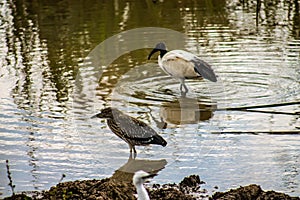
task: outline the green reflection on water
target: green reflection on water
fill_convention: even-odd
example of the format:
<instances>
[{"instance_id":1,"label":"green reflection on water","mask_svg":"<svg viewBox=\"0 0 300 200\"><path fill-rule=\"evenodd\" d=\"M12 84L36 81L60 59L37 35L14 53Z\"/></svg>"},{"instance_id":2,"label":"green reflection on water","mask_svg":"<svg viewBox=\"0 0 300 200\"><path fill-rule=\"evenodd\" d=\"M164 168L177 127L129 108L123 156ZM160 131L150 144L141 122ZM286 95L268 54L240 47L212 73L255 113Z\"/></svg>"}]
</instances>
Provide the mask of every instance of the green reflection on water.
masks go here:
<instances>
[{"instance_id":1,"label":"green reflection on water","mask_svg":"<svg viewBox=\"0 0 300 200\"><path fill-rule=\"evenodd\" d=\"M32 81L32 65L43 62L40 67L42 79L46 79L56 92L56 101L66 101L72 88L72 81L75 77L80 63L90 50L102 41L111 36L122 31L140 27L151 26L164 27L179 31L186 32L190 37L203 38L207 40L200 39L201 45L209 45L210 37L205 31L205 27L209 26L226 27L232 27L232 29L246 31L246 33L254 33L255 29L250 30L244 22L241 27L237 22L233 22L232 10L240 10L246 13L255 12L256 2L248 1L240 1L228 2L219 0L207 1L152 1L148 0L142 1L132 1L128 2L115 0L115 1L43 1L34 2L28 1L7 2L2 4L3 9L12 11L6 16L12 18L9 25L5 31L11 34L6 34L6 39L10 54L5 58L11 61L7 62L20 73L24 73L25 77L21 86L22 93L35 93L29 88ZM275 33L282 26L288 26L288 30L292 36L299 37L299 8L298 1L291 1L284 3L280 1L265 2L262 5L259 13L260 19L259 30ZM246 21L253 19L244 15ZM15 92L20 91L19 87L15 88ZM233 40L237 37L231 34ZM39 58L35 57L31 54L36 54ZM18 66L12 64L18 62ZM240 34L238 30L235 34ZM44 85L48 85L42 81Z\"/></svg>"}]
</instances>

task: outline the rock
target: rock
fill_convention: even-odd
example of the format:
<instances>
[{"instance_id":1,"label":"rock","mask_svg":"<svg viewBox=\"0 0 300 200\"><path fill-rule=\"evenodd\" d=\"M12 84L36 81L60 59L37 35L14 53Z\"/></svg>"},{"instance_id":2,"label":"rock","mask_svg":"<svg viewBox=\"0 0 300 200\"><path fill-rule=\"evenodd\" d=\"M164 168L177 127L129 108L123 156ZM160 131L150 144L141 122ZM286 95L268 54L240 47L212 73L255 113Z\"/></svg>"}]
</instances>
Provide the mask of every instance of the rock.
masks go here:
<instances>
[{"instance_id":1,"label":"rock","mask_svg":"<svg viewBox=\"0 0 300 200\"><path fill-rule=\"evenodd\" d=\"M266 192L262 190L260 186L253 184L248 186L242 187L235 189L231 189L230 191L226 192L217 192L209 199L218 200L300 200L300 198L298 197L289 197L291 196L285 194L272 191L268 191Z\"/></svg>"},{"instance_id":2,"label":"rock","mask_svg":"<svg viewBox=\"0 0 300 200\"><path fill-rule=\"evenodd\" d=\"M115 200L113 199L136 200L135 196L136 192L135 188L131 182L116 181L115 179L106 178L101 180L86 180L60 183L55 186L51 187L49 191L26 193L25 192L5 198L11 200L25 200L34 199L53 200L51 199L60 200L81 200L85 199L92 200ZM163 200L183 200L208 199L208 193L205 189L200 190L200 186L203 182L200 181L200 177L196 175L192 175L183 179L179 184L172 183L160 185L156 184L152 186L147 186L147 190L151 199L152 200L156 199ZM291 197L285 194L272 191L263 191L259 185L251 185L242 187L225 192L217 192L209 199L218 200L291 200L300 200L300 197Z\"/></svg>"},{"instance_id":3,"label":"rock","mask_svg":"<svg viewBox=\"0 0 300 200\"><path fill-rule=\"evenodd\" d=\"M200 179L199 175L192 175L188 177L185 177L179 184L180 187L198 187L196 186L200 185L201 181L200 183Z\"/></svg>"},{"instance_id":4,"label":"rock","mask_svg":"<svg viewBox=\"0 0 300 200\"><path fill-rule=\"evenodd\" d=\"M256 199L259 200L300 200L300 198L298 197L290 197L290 196L283 193L281 193L273 191L268 191L266 192L262 192L258 198Z\"/></svg>"},{"instance_id":5,"label":"rock","mask_svg":"<svg viewBox=\"0 0 300 200\"><path fill-rule=\"evenodd\" d=\"M155 199L172 200L181 200L185 199L186 200L193 200L197 199L192 196L184 193L176 188L172 187L169 187L169 188L165 186L155 190L150 191L149 193L150 199Z\"/></svg>"},{"instance_id":6,"label":"rock","mask_svg":"<svg viewBox=\"0 0 300 200\"><path fill-rule=\"evenodd\" d=\"M235 189L231 189L230 191L226 192L217 192L213 195L211 199L217 200L227 200L232 199L232 200L236 199L236 200L240 199L247 200L257 199L257 198L262 191L263 190L259 187L261 186L255 185L253 185L255 184L243 187L242 187Z\"/></svg>"}]
</instances>

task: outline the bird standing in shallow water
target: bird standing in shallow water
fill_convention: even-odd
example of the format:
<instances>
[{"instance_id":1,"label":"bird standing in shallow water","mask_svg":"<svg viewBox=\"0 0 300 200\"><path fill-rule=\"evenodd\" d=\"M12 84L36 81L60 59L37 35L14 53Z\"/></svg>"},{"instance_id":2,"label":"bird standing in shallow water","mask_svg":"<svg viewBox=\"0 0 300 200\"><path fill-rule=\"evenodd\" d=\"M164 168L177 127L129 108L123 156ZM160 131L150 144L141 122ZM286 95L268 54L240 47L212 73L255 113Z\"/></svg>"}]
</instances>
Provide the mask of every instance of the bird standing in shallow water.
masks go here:
<instances>
[{"instance_id":1,"label":"bird standing in shallow water","mask_svg":"<svg viewBox=\"0 0 300 200\"><path fill-rule=\"evenodd\" d=\"M180 88L181 92L186 93L188 92L188 88L185 84L185 79L191 79L204 78L209 80L213 82L217 81L216 75L210 65L195 55L186 51L180 50L173 50L168 52L164 43L158 43L148 56L148 61L154 53L159 51L160 53L158 57L158 63L161 68L168 74L173 77L179 79L181 83ZM184 87L184 92L183 90Z\"/></svg>"},{"instance_id":2,"label":"bird standing in shallow water","mask_svg":"<svg viewBox=\"0 0 300 200\"><path fill-rule=\"evenodd\" d=\"M129 144L131 154L133 149L135 156L136 152L135 145L143 146L151 144L155 144L165 146L167 145L167 142L159 135L149 126L145 123L127 115L115 108L108 107L104 109L99 113L93 116L92 118L103 118L107 120L107 123L112 132L114 133L124 141Z\"/></svg>"},{"instance_id":3,"label":"bird standing in shallow water","mask_svg":"<svg viewBox=\"0 0 300 200\"><path fill-rule=\"evenodd\" d=\"M149 196L147 191L143 185L148 179L153 177L157 174L150 174L142 170L136 171L133 177L133 183L136 188L137 192L137 200L150 200Z\"/></svg>"}]
</instances>

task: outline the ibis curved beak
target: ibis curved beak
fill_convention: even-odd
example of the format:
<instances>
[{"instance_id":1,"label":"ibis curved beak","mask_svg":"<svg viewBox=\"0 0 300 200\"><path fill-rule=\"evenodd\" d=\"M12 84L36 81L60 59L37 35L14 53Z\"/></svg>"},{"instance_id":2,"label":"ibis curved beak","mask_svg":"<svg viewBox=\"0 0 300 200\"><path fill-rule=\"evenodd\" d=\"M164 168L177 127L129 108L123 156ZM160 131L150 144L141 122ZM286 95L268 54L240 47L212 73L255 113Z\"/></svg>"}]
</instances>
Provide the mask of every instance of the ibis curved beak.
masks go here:
<instances>
[{"instance_id":1,"label":"ibis curved beak","mask_svg":"<svg viewBox=\"0 0 300 200\"><path fill-rule=\"evenodd\" d=\"M160 51L160 49L154 48L151 52L148 57L148 60L150 60L151 56L155 53L159 51Z\"/></svg>"}]
</instances>

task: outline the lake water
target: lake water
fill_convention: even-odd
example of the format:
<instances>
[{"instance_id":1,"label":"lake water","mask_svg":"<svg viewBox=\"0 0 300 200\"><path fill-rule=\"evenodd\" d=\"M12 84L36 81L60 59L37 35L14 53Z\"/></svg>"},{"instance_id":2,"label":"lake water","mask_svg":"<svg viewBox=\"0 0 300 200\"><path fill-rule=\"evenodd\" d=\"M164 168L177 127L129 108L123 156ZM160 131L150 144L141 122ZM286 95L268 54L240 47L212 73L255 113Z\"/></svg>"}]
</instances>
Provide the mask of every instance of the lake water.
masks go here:
<instances>
[{"instance_id":1,"label":"lake water","mask_svg":"<svg viewBox=\"0 0 300 200\"><path fill-rule=\"evenodd\" d=\"M89 1L65 1L37 2L25 1L18 3L4 0L0 4L0 108L0 199L11 194L5 161L8 160L15 191L45 190L58 183L64 173L64 181L110 177L125 177L121 175L138 169L153 170L160 174L151 181L155 183L180 182L186 175L197 174L207 184L203 185L209 192L220 191L253 183L258 184L265 190L274 190L300 197L300 30L299 1L273 1L261 3L256 26L256 1L223 1L219 0L205 1ZM165 41L170 50L180 48L192 52L211 64L218 77L218 82L214 83L204 80L186 82L189 90L186 96L181 96L178 81L169 77L158 67L156 55L148 62L147 57L155 43ZM168 143L166 147L157 146L137 147L138 154L136 160L129 160L129 146L117 137L108 129L104 120L89 118L106 106L116 107L123 112L147 123L163 136ZM245 106L251 109L238 109Z\"/></svg>"}]
</instances>

